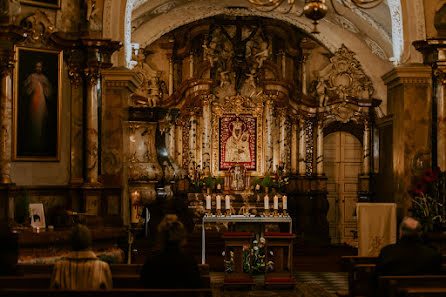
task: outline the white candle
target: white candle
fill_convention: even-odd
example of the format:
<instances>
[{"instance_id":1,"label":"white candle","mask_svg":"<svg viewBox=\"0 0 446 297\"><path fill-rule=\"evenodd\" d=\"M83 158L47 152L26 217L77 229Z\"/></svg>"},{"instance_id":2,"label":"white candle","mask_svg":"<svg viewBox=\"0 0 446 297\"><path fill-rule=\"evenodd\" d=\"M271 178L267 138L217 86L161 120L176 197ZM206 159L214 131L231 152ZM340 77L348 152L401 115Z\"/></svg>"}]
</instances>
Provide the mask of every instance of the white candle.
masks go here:
<instances>
[{"instance_id":1,"label":"white candle","mask_svg":"<svg viewBox=\"0 0 446 297\"><path fill-rule=\"evenodd\" d=\"M258 184L256 184L255 189L255 190L259 191L257 190L260 190L260 185Z\"/></svg>"},{"instance_id":2,"label":"white candle","mask_svg":"<svg viewBox=\"0 0 446 297\"><path fill-rule=\"evenodd\" d=\"M267 211L269 208L269 197L270 196L266 195L264 197L264 207Z\"/></svg>"},{"instance_id":3,"label":"white candle","mask_svg":"<svg viewBox=\"0 0 446 297\"><path fill-rule=\"evenodd\" d=\"M278 208L278 197L276 194L273 199L274 201L274 209L277 210Z\"/></svg>"},{"instance_id":4,"label":"white candle","mask_svg":"<svg viewBox=\"0 0 446 297\"><path fill-rule=\"evenodd\" d=\"M206 209L211 209L211 197L212 196L208 195L206 197Z\"/></svg>"},{"instance_id":5,"label":"white candle","mask_svg":"<svg viewBox=\"0 0 446 297\"><path fill-rule=\"evenodd\" d=\"M282 197L283 201L283 209L286 210L287 210L287 196L285 195Z\"/></svg>"},{"instance_id":6,"label":"white candle","mask_svg":"<svg viewBox=\"0 0 446 297\"><path fill-rule=\"evenodd\" d=\"M218 195L216 197L216 209L220 210L221 208L221 197L222 196Z\"/></svg>"},{"instance_id":7,"label":"white candle","mask_svg":"<svg viewBox=\"0 0 446 297\"><path fill-rule=\"evenodd\" d=\"M221 184L217 184L217 190L221 190Z\"/></svg>"},{"instance_id":8,"label":"white candle","mask_svg":"<svg viewBox=\"0 0 446 297\"><path fill-rule=\"evenodd\" d=\"M225 197L225 206L226 210L230 210L230 197L231 196L227 195Z\"/></svg>"}]
</instances>

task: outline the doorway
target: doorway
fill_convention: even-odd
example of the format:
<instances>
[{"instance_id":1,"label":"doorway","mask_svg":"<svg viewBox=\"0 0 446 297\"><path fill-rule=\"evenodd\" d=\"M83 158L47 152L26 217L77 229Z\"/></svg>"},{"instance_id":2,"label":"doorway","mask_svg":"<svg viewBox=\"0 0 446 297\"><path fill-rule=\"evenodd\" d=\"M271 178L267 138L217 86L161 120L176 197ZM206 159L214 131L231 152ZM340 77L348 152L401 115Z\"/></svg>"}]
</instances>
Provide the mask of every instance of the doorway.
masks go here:
<instances>
[{"instance_id":1,"label":"doorway","mask_svg":"<svg viewBox=\"0 0 446 297\"><path fill-rule=\"evenodd\" d=\"M344 132L336 132L328 135L324 138L324 171L327 177L327 197L329 204L329 209L327 214L327 218L329 225L329 232L332 244L346 244L357 247L357 229L356 206L358 194L358 179L362 166L362 145L358 139L350 133Z\"/></svg>"}]
</instances>

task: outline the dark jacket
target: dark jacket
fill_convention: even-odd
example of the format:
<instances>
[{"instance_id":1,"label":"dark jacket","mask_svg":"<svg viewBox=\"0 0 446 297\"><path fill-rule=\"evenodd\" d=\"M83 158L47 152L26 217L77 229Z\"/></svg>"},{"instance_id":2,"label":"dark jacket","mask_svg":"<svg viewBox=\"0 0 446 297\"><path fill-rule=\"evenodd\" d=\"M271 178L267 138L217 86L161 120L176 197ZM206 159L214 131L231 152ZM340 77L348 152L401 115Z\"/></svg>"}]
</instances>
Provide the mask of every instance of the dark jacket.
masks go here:
<instances>
[{"instance_id":1,"label":"dark jacket","mask_svg":"<svg viewBox=\"0 0 446 297\"><path fill-rule=\"evenodd\" d=\"M376 268L377 275L395 275L418 274L432 274L441 273L442 265L442 259L440 253L432 247L425 245L419 237L402 237L398 243L386 246L381 250Z\"/></svg>"},{"instance_id":2,"label":"dark jacket","mask_svg":"<svg viewBox=\"0 0 446 297\"><path fill-rule=\"evenodd\" d=\"M183 252L177 247L168 247L159 253L152 256L147 259L141 271L141 278L144 288L159 288L163 289L190 288L199 288L201 284L200 274L197 263L194 259Z\"/></svg>"}]
</instances>

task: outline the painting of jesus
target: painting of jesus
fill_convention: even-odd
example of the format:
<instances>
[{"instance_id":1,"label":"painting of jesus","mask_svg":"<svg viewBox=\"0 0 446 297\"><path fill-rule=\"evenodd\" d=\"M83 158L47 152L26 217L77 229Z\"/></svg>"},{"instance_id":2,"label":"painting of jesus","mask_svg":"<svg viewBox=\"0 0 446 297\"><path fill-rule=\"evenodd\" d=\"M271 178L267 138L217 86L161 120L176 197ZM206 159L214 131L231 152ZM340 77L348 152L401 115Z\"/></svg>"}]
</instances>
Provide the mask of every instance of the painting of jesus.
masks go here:
<instances>
[{"instance_id":1,"label":"painting of jesus","mask_svg":"<svg viewBox=\"0 0 446 297\"><path fill-rule=\"evenodd\" d=\"M243 164L247 170L256 170L256 125L257 123L256 118L251 115L248 114L244 115L225 115L220 118L220 162L219 170L226 170L237 164Z\"/></svg>"}]
</instances>

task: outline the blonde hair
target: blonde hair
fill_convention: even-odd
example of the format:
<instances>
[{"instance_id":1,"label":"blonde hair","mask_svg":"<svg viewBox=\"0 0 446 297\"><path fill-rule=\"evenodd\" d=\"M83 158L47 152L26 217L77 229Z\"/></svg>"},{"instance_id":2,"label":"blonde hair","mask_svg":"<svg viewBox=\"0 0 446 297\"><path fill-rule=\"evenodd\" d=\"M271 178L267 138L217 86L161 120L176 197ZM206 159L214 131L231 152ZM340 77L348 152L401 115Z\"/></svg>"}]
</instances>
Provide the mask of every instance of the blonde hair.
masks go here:
<instances>
[{"instance_id":1,"label":"blonde hair","mask_svg":"<svg viewBox=\"0 0 446 297\"><path fill-rule=\"evenodd\" d=\"M160 243L164 246L170 246L175 245L179 246L183 244L186 238L187 233L185 227L175 214L167 214L162 220L158 226L158 230L160 238Z\"/></svg>"}]
</instances>

